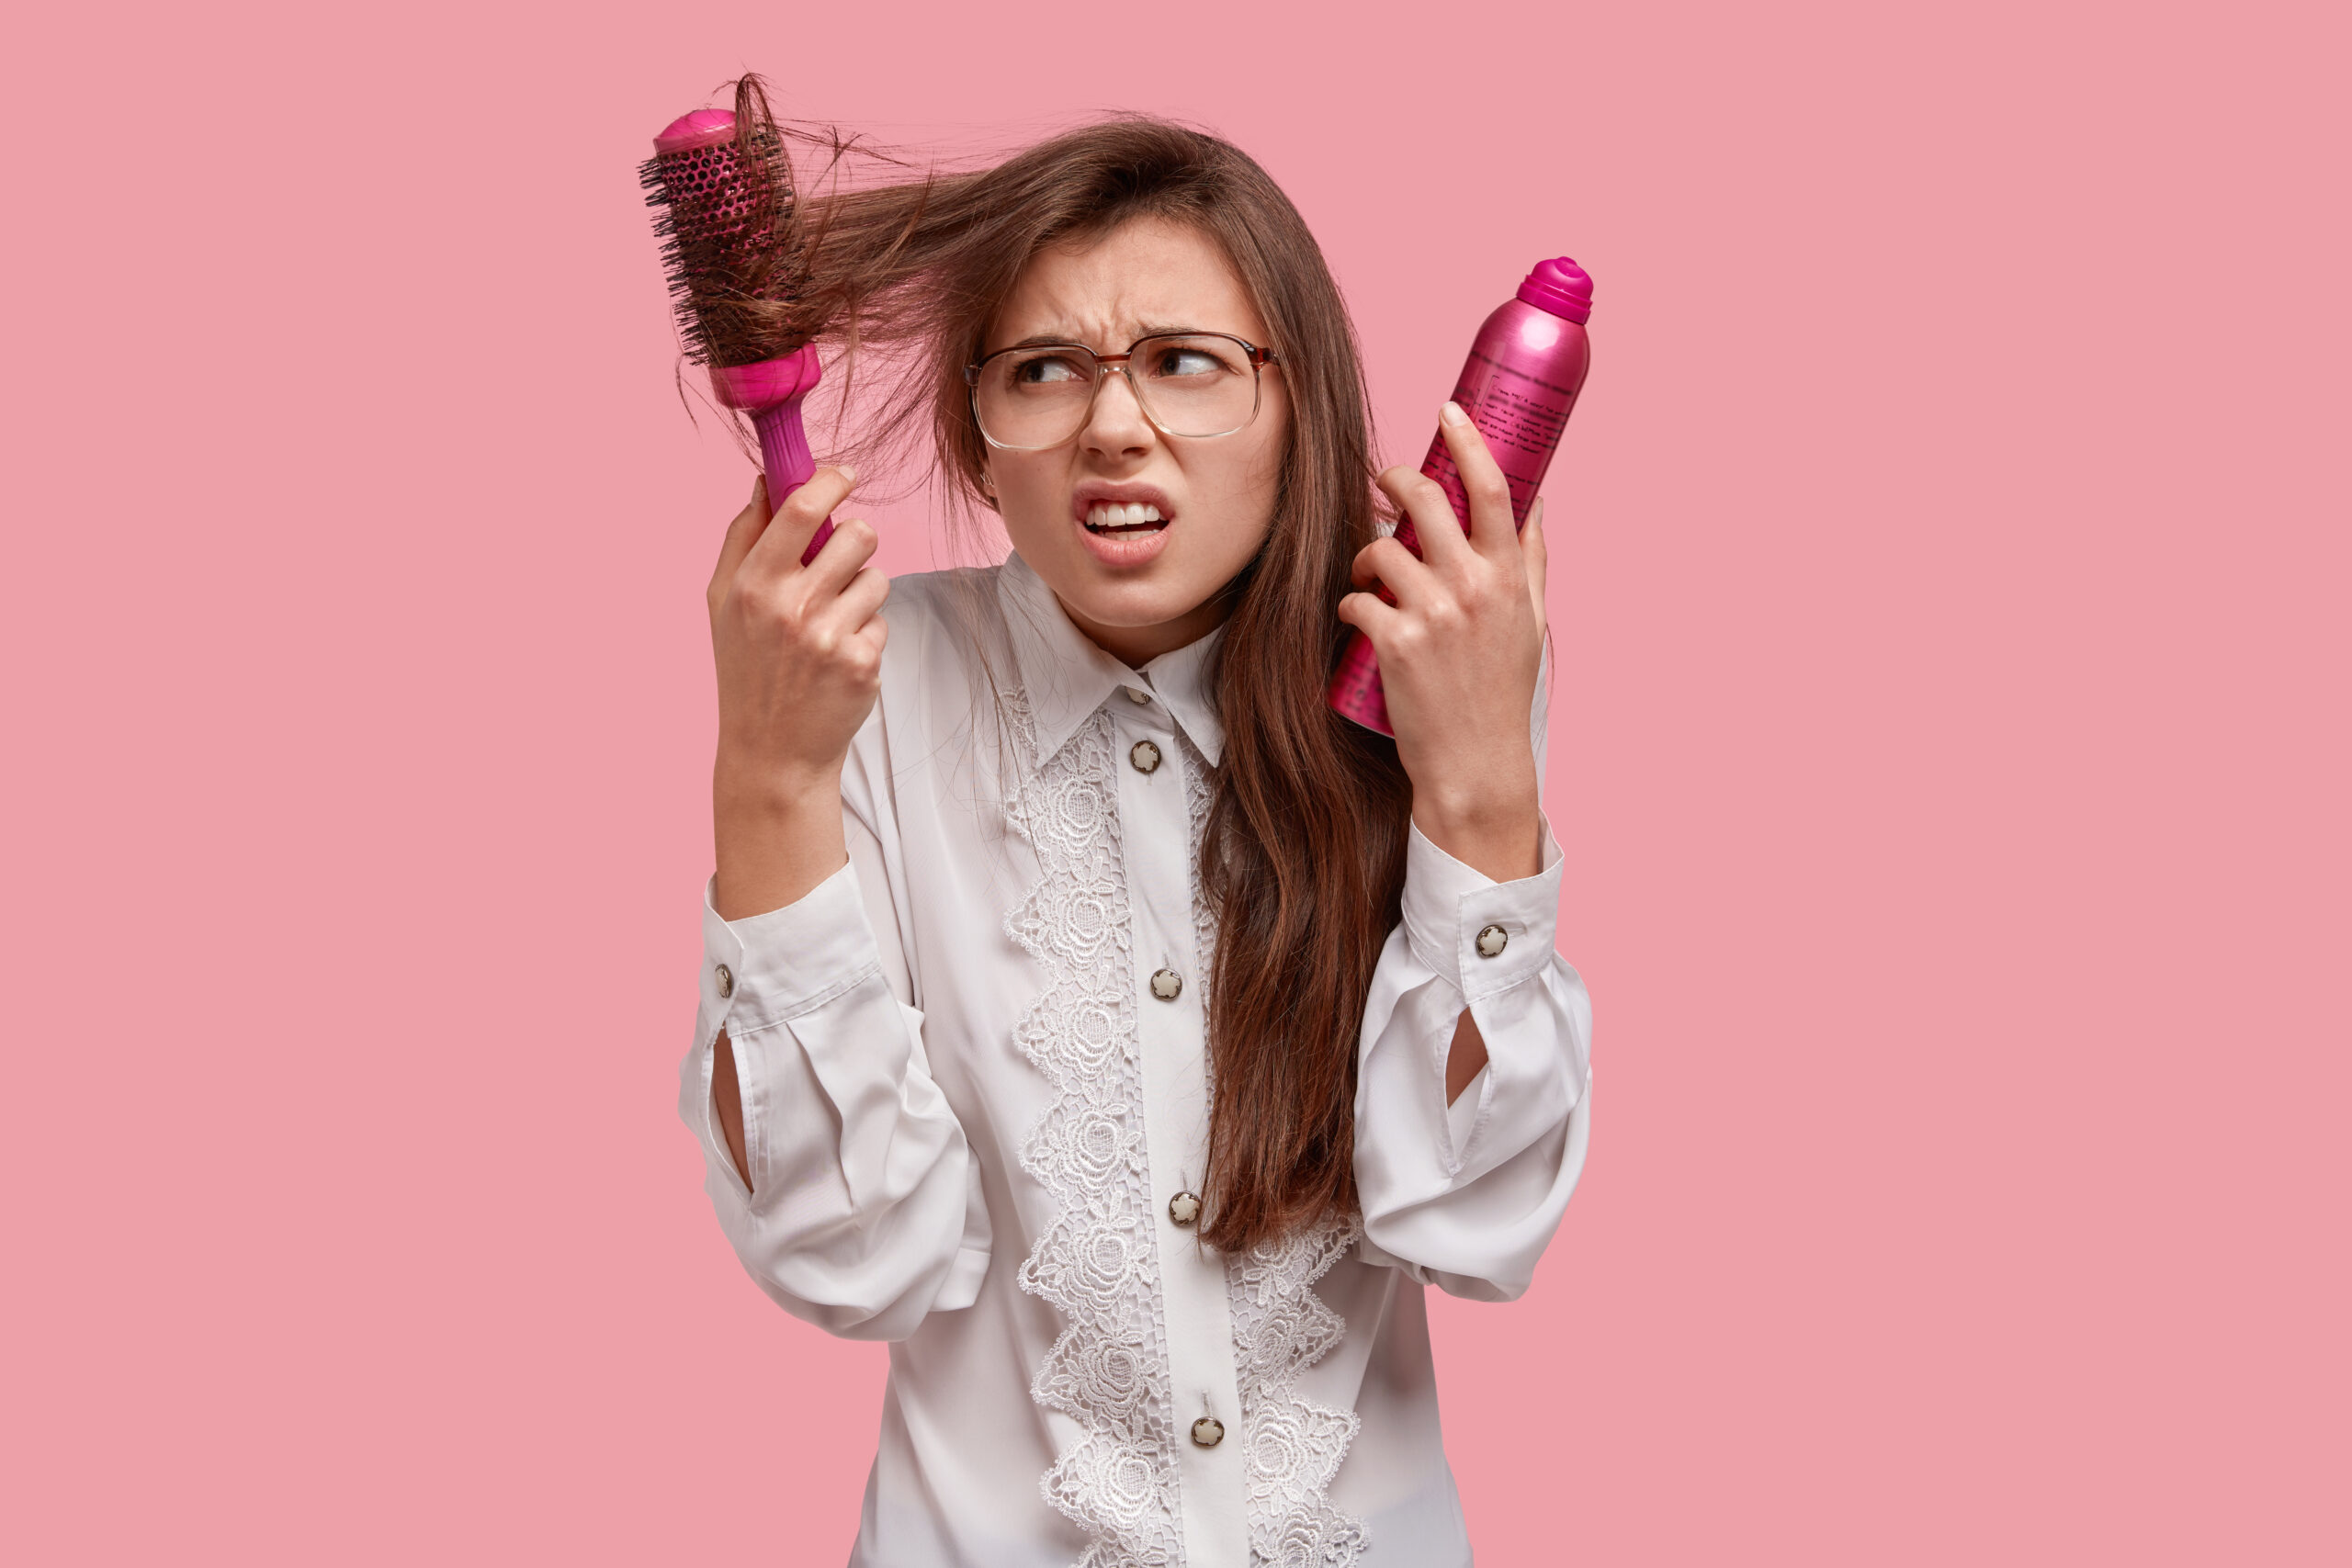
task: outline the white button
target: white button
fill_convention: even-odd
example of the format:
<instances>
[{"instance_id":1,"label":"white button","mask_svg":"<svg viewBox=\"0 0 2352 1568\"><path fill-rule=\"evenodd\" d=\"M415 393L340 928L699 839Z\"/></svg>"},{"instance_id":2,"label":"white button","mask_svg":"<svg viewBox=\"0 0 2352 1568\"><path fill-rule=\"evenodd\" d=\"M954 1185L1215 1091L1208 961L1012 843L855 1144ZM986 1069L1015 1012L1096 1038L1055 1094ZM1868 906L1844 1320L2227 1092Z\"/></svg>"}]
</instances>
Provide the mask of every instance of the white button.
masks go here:
<instances>
[{"instance_id":1,"label":"white button","mask_svg":"<svg viewBox=\"0 0 2352 1568\"><path fill-rule=\"evenodd\" d=\"M1195 1445L1204 1449L1213 1448L1220 1443L1225 1434L1223 1424L1212 1416L1204 1416L1193 1423L1191 1429L1191 1439Z\"/></svg>"},{"instance_id":2,"label":"white button","mask_svg":"<svg viewBox=\"0 0 2352 1568\"><path fill-rule=\"evenodd\" d=\"M1179 997L1182 988L1182 977L1171 969L1163 967L1154 972L1149 980L1150 990L1156 998L1164 1001L1172 1001Z\"/></svg>"},{"instance_id":3,"label":"white button","mask_svg":"<svg viewBox=\"0 0 2352 1568\"><path fill-rule=\"evenodd\" d=\"M1125 690L1130 701L1138 705L1145 705L1151 701L1150 694L1140 688L1129 687Z\"/></svg>"},{"instance_id":4,"label":"white button","mask_svg":"<svg viewBox=\"0 0 2352 1568\"><path fill-rule=\"evenodd\" d=\"M716 965L715 973L718 987L722 998L730 998L734 987L734 978L729 967L723 964Z\"/></svg>"},{"instance_id":5,"label":"white button","mask_svg":"<svg viewBox=\"0 0 2352 1568\"><path fill-rule=\"evenodd\" d=\"M1197 1221L1201 1208L1201 1201L1198 1196L1189 1191L1181 1191L1171 1198L1168 1206L1170 1219L1177 1226L1189 1228Z\"/></svg>"},{"instance_id":6,"label":"white button","mask_svg":"<svg viewBox=\"0 0 2352 1568\"><path fill-rule=\"evenodd\" d=\"M1161 753L1156 744L1148 739L1136 742L1130 750L1131 763L1138 772L1148 774L1156 771L1161 761Z\"/></svg>"},{"instance_id":7,"label":"white button","mask_svg":"<svg viewBox=\"0 0 2352 1568\"><path fill-rule=\"evenodd\" d=\"M1482 957L1492 958L1500 955L1508 945L1509 934L1499 924L1488 924L1478 932L1476 941L1477 951Z\"/></svg>"}]
</instances>

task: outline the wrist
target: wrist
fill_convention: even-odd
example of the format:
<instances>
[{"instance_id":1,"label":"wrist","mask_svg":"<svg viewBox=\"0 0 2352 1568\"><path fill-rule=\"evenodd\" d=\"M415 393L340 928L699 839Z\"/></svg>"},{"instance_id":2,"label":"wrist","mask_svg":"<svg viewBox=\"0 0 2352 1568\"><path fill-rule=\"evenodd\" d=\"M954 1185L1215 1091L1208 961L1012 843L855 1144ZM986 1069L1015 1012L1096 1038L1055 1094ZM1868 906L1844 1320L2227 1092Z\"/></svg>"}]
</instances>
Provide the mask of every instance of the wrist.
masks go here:
<instances>
[{"instance_id":1,"label":"wrist","mask_svg":"<svg viewBox=\"0 0 2352 1568\"><path fill-rule=\"evenodd\" d=\"M1538 874L1542 868L1542 822L1540 799L1532 773L1521 787L1415 791L1412 819L1424 836L1447 854L1499 884Z\"/></svg>"},{"instance_id":2,"label":"wrist","mask_svg":"<svg viewBox=\"0 0 2352 1568\"><path fill-rule=\"evenodd\" d=\"M815 775L772 767L741 767L723 761L714 773L714 906L720 919L730 921L787 907L840 869L846 859L838 767Z\"/></svg>"},{"instance_id":3,"label":"wrist","mask_svg":"<svg viewBox=\"0 0 2352 1568\"><path fill-rule=\"evenodd\" d=\"M722 741L713 771L713 806L720 815L756 818L789 818L817 807L831 812L839 807L842 763L815 768L777 763L770 760L752 758L731 750Z\"/></svg>"}]
</instances>

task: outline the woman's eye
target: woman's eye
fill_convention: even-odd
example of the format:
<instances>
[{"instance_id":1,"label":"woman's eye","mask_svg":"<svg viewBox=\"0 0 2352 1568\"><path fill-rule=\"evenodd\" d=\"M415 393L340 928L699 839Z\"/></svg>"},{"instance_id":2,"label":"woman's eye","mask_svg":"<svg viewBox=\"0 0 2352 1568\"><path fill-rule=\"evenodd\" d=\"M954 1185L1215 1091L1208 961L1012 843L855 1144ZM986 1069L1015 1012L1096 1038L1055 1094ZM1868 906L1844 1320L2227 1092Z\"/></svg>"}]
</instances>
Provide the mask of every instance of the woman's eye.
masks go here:
<instances>
[{"instance_id":1,"label":"woman's eye","mask_svg":"<svg viewBox=\"0 0 2352 1568\"><path fill-rule=\"evenodd\" d=\"M1221 359L1208 350L1193 347L1171 347L1161 351L1155 358L1154 374L1160 377L1204 377L1218 374L1227 368Z\"/></svg>"},{"instance_id":2,"label":"woman's eye","mask_svg":"<svg viewBox=\"0 0 2352 1568\"><path fill-rule=\"evenodd\" d=\"M1084 378L1084 371L1069 356L1049 355L1019 360L1012 368L1012 379L1016 384L1046 385Z\"/></svg>"}]
</instances>

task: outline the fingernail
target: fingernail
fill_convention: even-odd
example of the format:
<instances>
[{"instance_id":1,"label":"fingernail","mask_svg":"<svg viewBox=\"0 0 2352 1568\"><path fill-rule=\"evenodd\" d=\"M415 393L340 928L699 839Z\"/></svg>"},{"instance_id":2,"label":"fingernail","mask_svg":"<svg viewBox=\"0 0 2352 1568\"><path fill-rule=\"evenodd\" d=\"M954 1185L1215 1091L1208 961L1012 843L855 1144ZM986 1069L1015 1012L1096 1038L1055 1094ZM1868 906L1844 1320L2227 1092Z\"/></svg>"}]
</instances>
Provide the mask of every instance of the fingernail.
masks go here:
<instances>
[{"instance_id":1,"label":"fingernail","mask_svg":"<svg viewBox=\"0 0 2352 1568\"><path fill-rule=\"evenodd\" d=\"M854 467L847 465L842 465L838 470L845 482L854 482L857 476L857 471Z\"/></svg>"},{"instance_id":2,"label":"fingernail","mask_svg":"<svg viewBox=\"0 0 2352 1568\"><path fill-rule=\"evenodd\" d=\"M1450 400L1442 406L1441 416L1444 423L1457 426L1465 425L1470 423L1468 415L1456 402Z\"/></svg>"},{"instance_id":3,"label":"fingernail","mask_svg":"<svg viewBox=\"0 0 2352 1568\"><path fill-rule=\"evenodd\" d=\"M1533 503L1528 521L1529 525L1540 527L1543 519L1545 502L1544 498L1539 497Z\"/></svg>"}]
</instances>

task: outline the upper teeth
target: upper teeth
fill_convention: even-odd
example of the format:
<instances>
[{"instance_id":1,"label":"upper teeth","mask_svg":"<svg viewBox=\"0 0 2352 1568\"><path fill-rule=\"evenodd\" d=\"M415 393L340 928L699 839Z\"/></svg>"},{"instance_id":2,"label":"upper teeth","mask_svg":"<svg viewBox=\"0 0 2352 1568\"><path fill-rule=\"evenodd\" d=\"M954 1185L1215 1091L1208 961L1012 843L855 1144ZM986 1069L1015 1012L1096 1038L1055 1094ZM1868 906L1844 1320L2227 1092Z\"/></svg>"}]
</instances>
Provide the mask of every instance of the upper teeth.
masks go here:
<instances>
[{"instance_id":1,"label":"upper teeth","mask_svg":"<svg viewBox=\"0 0 2352 1568\"><path fill-rule=\"evenodd\" d=\"M1098 503L1091 507L1086 517L1087 525L1095 528L1126 526L1162 521L1161 513L1156 506L1147 503Z\"/></svg>"}]
</instances>

